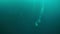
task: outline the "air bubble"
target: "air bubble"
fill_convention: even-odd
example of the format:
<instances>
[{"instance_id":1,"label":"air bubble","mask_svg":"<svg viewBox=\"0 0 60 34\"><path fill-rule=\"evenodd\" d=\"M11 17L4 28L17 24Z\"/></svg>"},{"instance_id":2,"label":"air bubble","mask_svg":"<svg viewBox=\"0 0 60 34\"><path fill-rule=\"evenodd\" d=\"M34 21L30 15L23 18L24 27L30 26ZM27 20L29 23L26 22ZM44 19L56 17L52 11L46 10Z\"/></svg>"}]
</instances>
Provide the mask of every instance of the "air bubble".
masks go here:
<instances>
[{"instance_id":1,"label":"air bubble","mask_svg":"<svg viewBox=\"0 0 60 34\"><path fill-rule=\"evenodd\" d=\"M38 25L38 23L36 21L35 24L36 28Z\"/></svg>"}]
</instances>

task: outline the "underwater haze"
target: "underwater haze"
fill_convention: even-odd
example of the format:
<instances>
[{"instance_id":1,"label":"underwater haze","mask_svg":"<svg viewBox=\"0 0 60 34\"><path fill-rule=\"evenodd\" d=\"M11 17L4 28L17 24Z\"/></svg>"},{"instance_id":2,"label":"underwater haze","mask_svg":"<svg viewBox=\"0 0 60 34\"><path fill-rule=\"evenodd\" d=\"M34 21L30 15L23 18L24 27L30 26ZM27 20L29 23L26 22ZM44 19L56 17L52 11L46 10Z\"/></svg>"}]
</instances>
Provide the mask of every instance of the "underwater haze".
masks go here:
<instances>
[{"instance_id":1,"label":"underwater haze","mask_svg":"<svg viewBox=\"0 0 60 34\"><path fill-rule=\"evenodd\" d=\"M60 34L60 0L0 0L0 34Z\"/></svg>"}]
</instances>

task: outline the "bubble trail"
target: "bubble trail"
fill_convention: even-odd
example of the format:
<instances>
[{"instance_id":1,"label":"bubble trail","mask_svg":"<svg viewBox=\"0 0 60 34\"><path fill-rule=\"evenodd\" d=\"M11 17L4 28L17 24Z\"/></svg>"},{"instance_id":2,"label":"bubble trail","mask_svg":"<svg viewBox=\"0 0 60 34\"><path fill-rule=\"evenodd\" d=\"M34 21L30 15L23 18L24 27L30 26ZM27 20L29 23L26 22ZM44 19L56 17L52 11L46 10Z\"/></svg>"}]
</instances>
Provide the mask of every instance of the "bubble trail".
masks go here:
<instances>
[{"instance_id":1,"label":"bubble trail","mask_svg":"<svg viewBox=\"0 0 60 34\"><path fill-rule=\"evenodd\" d=\"M42 0L42 7L40 13L39 19L35 22L35 26L38 27L38 25L41 23L41 19L44 12L44 0Z\"/></svg>"}]
</instances>

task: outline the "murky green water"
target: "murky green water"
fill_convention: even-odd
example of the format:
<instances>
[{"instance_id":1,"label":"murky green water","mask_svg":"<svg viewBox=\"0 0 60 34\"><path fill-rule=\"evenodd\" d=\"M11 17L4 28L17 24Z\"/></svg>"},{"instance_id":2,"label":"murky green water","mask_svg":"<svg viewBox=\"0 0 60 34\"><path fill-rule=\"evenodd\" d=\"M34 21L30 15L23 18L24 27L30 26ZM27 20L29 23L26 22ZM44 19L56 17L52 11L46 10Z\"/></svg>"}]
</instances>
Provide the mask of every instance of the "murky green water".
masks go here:
<instances>
[{"instance_id":1,"label":"murky green water","mask_svg":"<svg viewBox=\"0 0 60 34\"><path fill-rule=\"evenodd\" d=\"M0 34L59 34L60 32L60 0L0 0ZM44 1L44 2L43 3L43 1Z\"/></svg>"}]
</instances>

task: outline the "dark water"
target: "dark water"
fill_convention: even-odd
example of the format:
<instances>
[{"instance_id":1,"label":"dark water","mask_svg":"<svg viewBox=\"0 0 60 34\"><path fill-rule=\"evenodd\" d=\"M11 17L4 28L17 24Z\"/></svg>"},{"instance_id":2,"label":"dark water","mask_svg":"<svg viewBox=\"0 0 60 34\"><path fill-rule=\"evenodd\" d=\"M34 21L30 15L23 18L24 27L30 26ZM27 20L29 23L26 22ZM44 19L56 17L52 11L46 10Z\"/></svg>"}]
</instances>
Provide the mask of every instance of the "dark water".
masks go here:
<instances>
[{"instance_id":1,"label":"dark water","mask_svg":"<svg viewBox=\"0 0 60 34\"><path fill-rule=\"evenodd\" d=\"M43 2L45 2L44 5L44 12L41 18L41 24L40 22L38 26L36 28L35 23L39 18L42 6L42 0L34 0L36 1L30 0L8 0L10 1L6 0L0 0L0 34L60 34L60 0L47 0Z\"/></svg>"}]
</instances>

